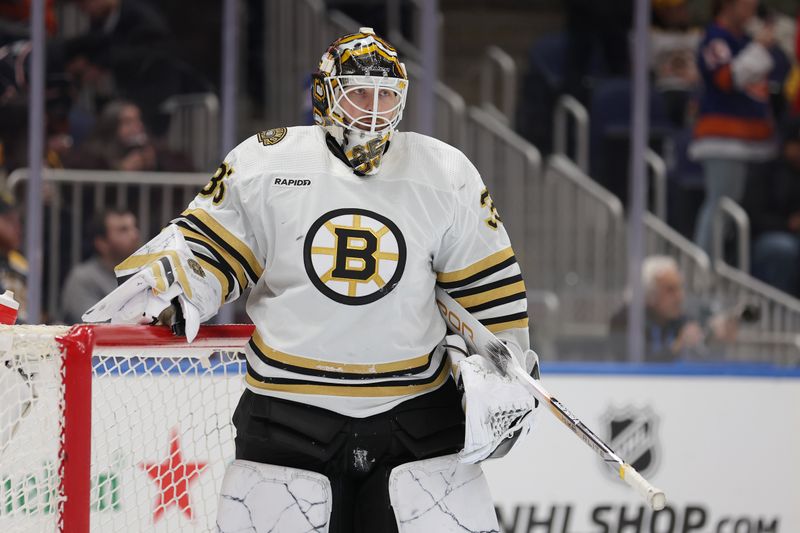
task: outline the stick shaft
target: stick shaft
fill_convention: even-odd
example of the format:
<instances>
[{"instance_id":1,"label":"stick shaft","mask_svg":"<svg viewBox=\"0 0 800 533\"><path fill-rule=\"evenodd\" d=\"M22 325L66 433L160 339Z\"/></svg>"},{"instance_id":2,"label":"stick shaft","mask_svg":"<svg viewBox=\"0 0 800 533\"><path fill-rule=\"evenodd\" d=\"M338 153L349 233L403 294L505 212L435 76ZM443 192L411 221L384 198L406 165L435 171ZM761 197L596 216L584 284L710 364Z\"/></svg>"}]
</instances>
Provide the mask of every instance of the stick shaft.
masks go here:
<instances>
[{"instance_id":1,"label":"stick shaft","mask_svg":"<svg viewBox=\"0 0 800 533\"><path fill-rule=\"evenodd\" d=\"M550 411L582 441L589 447L627 483L644 497L653 509L658 510L663 508L666 501L664 493L653 486L631 466L626 463L601 439L596 435L561 402L550 394L540 383L525 372L519 365L510 364L506 367L524 384L531 394L548 407ZM492 360L487 348L499 344L499 339L441 288L436 286L437 305L450 330L462 337L473 352ZM514 358L509 351L506 357Z\"/></svg>"}]
</instances>

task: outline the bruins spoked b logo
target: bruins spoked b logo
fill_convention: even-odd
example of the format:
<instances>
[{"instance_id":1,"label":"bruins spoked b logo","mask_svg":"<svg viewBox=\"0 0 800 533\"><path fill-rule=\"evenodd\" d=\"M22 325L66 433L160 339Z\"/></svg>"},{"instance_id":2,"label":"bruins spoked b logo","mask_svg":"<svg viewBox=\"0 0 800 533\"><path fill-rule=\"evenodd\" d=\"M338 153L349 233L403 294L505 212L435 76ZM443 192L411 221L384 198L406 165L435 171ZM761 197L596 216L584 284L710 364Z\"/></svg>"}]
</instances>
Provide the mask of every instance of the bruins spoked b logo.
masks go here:
<instances>
[{"instance_id":1,"label":"bruins spoked b logo","mask_svg":"<svg viewBox=\"0 0 800 533\"><path fill-rule=\"evenodd\" d=\"M406 245L400 230L391 220L375 212L354 208L345 208L327 212L314 222L308 232L304 244L304 263L306 271L313 284L324 294L335 301L350 305L360 305L373 302L388 294L401 279L406 259Z\"/></svg>"}]
</instances>

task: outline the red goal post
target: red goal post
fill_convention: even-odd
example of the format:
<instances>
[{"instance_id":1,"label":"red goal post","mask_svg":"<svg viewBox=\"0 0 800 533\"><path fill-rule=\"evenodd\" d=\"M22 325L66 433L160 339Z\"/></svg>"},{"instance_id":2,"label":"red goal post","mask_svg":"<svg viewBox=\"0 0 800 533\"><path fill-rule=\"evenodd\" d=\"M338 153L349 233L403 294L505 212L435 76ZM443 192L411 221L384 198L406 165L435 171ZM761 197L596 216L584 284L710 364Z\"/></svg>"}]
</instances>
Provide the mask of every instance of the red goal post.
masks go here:
<instances>
[{"instance_id":1,"label":"red goal post","mask_svg":"<svg viewBox=\"0 0 800 533\"><path fill-rule=\"evenodd\" d=\"M74 532L132 530L195 531L212 529L217 488L226 464L233 459L233 430L230 417L243 388L244 361L241 353L252 333L253 325L203 326L191 345L162 326L81 325L71 326L0 326L0 491L0 531L61 531Z\"/></svg>"}]
</instances>

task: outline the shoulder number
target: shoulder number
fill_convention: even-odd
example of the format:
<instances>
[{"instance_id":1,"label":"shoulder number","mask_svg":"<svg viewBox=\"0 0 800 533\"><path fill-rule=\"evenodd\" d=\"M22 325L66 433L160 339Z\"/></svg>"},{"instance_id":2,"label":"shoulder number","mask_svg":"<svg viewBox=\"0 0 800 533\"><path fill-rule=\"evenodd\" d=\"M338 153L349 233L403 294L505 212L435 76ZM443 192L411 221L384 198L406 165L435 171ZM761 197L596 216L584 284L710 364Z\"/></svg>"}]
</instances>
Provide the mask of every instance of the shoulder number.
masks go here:
<instances>
[{"instance_id":1,"label":"shoulder number","mask_svg":"<svg viewBox=\"0 0 800 533\"><path fill-rule=\"evenodd\" d=\"M223 180L233 173L233 167L223 162L214 174L208 184L199 192L199 196L207 198L212 197L213 205L218 205L224 198L226 191L226 185Z\"/></svg>"},{"instance_id":2,"label":"shoulder number","mask_svg":"<svg viewBox=\"0 0 800 533\"><path fill-rule=\"evenodd\" d=\"M489 218L484 220L488 227L494 230L497 230L498 226L502 221L490 195L487 188L484 188L481 193L480 198L480 206L483 208L487 208L489 212Z\"/></svg>"}]
</instances>

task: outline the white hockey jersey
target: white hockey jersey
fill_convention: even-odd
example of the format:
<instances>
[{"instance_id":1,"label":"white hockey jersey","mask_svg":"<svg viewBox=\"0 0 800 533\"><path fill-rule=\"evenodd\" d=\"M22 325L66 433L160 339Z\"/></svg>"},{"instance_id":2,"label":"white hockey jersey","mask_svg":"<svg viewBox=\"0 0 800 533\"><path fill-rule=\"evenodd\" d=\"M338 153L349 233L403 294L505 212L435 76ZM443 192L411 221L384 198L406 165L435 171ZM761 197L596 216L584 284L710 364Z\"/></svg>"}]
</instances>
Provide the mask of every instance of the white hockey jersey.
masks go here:
<instances>
[{"instance_id":1,"label":"white hockey jersey","mask_svg":"<svg viewBox=\"0 0 800 533\"><path fill-rule=\"evenodd\" d=\"M509 239L478 172L461 152L437 140L414 133L395 132L377 176L359 177L327 147L322 127L273 128L248 139L232 150L211 180L183 214L174 221L203 266L218 280L227 301L235 299L245 287L252 286L246 309L257 329L247 348L246 386L253 392L297 401L360 418L388 410L403 400L434 390L445 382L451 370L440 344L447 330L433 298L436 282L500 336L528 349L528 323L525 287Z\"/></svg>"}]
</instances>

